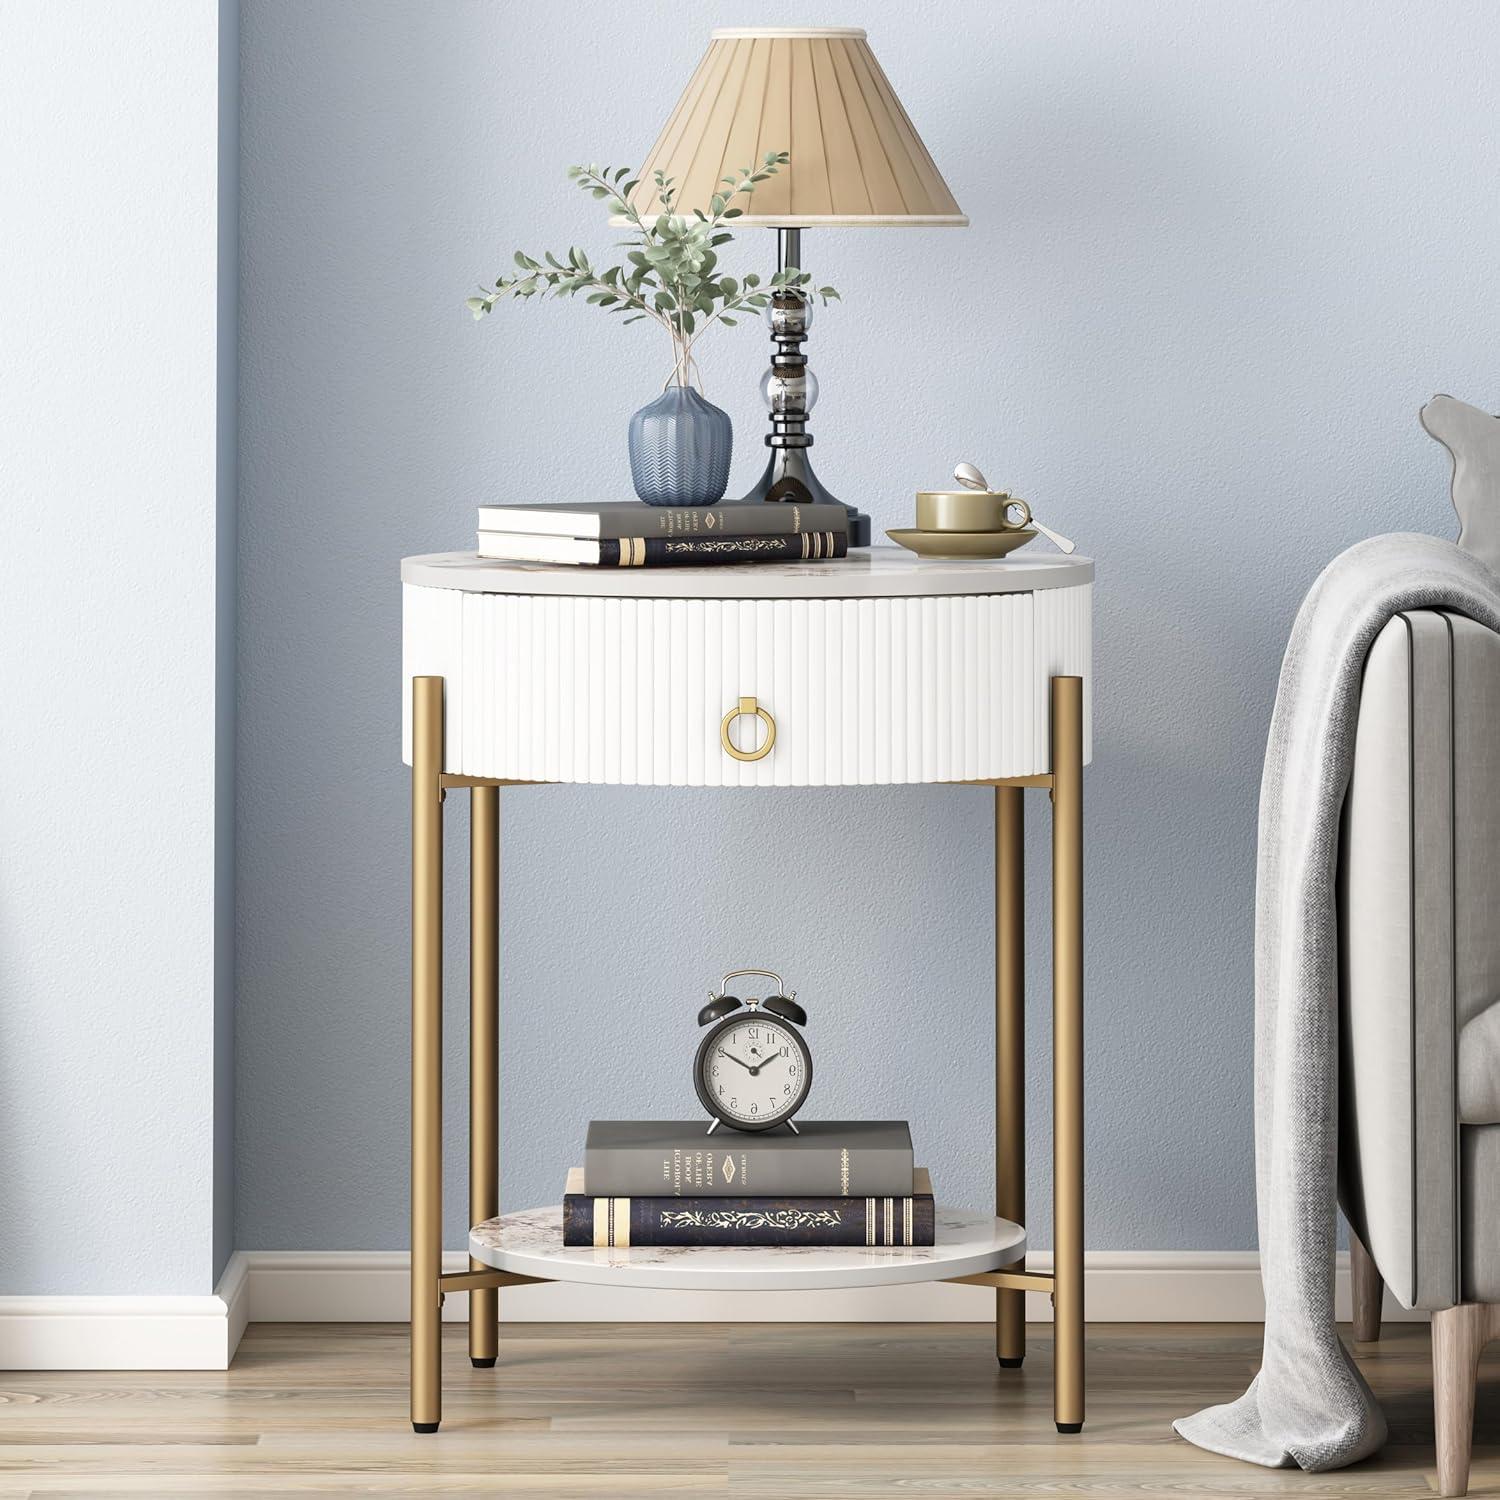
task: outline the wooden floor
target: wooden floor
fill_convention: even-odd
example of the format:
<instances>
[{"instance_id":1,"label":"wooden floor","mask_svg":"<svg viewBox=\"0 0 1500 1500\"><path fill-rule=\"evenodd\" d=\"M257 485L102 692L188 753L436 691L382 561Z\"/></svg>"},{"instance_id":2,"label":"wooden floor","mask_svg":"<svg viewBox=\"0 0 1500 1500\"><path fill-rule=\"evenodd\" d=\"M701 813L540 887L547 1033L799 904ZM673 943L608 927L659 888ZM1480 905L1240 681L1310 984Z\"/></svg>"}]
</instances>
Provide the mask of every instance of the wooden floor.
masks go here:
<instances>
[{"instance_id":1,"label":"wooden floor","mask_svg":"<svg viewBox=\"0 0 1500 1500\"><path fill-rule=\"evenodd\" d=\"M997 1369L990 1330L980 1325L515 1325L503 1331L501 1365L483 1372L469 1366L460 1325L445 1328L446 1420L437 1436L414 1436L407 1422L405 1330L393 1325L253 1326L229 1373L0 1374L0 1496L438 1495L848 1497L1071 1496L1151 1497L1432 1495L1434 1488L1427 1328L1397 1325L1359 1358L1390 1419L1391 1443L1376 1461L1329 1476L1264 1470L1201 1453L1172 1435L1171 1418L1241 1392L1258 1364L1259 1329L1247 1326L1096 1325L1089 1333L1088 1421L1082 1436L1059 1437L1052 1426L1047 1330L1037 1328L1022 1372ZM1500 1363L1486 1363L1479 1403L1473 1495L1500 1494Z\"/></svg>"}]
</instances>

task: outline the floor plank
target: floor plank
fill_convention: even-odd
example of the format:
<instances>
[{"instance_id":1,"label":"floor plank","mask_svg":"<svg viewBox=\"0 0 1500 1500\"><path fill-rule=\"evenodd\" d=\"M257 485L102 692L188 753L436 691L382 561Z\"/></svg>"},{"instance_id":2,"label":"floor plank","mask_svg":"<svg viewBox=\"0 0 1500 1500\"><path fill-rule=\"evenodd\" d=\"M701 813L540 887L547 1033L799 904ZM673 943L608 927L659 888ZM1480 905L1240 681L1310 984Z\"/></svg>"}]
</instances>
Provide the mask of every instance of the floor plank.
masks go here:
<instances>
[{"instance_id":1,"label":"floor plank","mask_svg":"<svg viewBox=\"0 0 1500 1500\"><path fill-rule=\"evenodd\" d=\"M1171 1434L1171 1418L1238 1394L1258 1366L1259 1328L1239 1325L1098 1325L1089 1330L1088 1420L1081 1436L1059 1436L1052 1426L1049 1332L1034 1328L1024 1369L1004 1372L994 1363L992 1331L981 1325L523 1325L505 1329L497 1369L477 1372L466 1359L462 1326L444 1328L445 1415L439 1435L415 1436L407 1423L405 1329L386 1325L255 1325L228 1373L0 1373L0 1500L67 1497L340 1495L415 1496L738 1496L750 1500L844 1500L848 1497L1101 1496L1180 1500L1234 1496L1427 1497L1435 1492L1428 1333L1422 1325L1396 1325L1357 1355L1390 1420L1391 1442L1374 1461L1331 1475L1262 1470L1198 1451ZM1472 1495L1500 1496L1500 1345L1481 1371Z\"/></svg>"}]
</instances>

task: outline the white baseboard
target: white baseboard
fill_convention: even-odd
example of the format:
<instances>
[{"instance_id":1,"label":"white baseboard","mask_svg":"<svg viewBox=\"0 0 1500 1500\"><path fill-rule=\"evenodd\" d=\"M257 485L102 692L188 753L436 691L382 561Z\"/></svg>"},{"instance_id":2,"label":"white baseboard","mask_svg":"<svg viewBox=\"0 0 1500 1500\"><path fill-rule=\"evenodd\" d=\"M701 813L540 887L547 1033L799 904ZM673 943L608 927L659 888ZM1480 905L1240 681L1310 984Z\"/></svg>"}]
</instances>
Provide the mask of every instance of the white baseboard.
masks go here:
<instances>
[{"instance_id":1,"label":"white baseboard","mask_svg":"<svg viewBox=\"0 0 1500 1500\"><path fill-rule=\"evenodd\" d=\"M405 1322L408 1316L407 1255L403 1252L250 1252L232 1255L216 1292L207 1296L59 1297L0 1296L0 1369L157 1370L227 1369L247 1322ZM502 1320L517 1322L702 1322L709 1321L864 1322L985 1321L993 1316L994 1296L987 1289L930 1283L885 1288L806 1292L675 1292L560 1283L506 1290L502 1296ZM1264 1315L1258 1256L1253 1252L1094 1252L1086 1257L1086 1314L1091 1322L1260 1322ZM1341 1321L1349 1318L1348 1261L1339 1256L1335 1299ZM1042 1323L1052 1317L1049 1298L1027 1294L1027 1318ZM467 1319L467 1295L448 1295L443 1316L451 1322ZM1387 1296L1385 1317L1393 1321L1425 1320L1426 1314L1402 1310ZM468 1269L462 1251L445 1254L444 1270ZM1029 1268L1046 1271L1051 1257L1041 1252L1029 1257Z\"/></svg>"},{"instance_id":2,"label":"white baseboard","mask_svg":"<svg viewBox=\"0 0 1500 1500\"><path fill-rule=\"evenodd\" d=\"M0 1296L0 1370L227 1370L245 1327L249 1306L248 1258L236 1252L230 1259L217 1289L207 1296Z\"/></svg>"},{"instance_id":3,"label":"white baseboard","mask_svg":"<svg viewBox=\"0 0 1500 1500\"><path fill-rule=\"evenodd\" d=\"M988 1289L929 1283L884 1288L789 1292L683 1292L560 1283L505 1290L501 1297L503 1321L697 1322L754 1319L791 1322L982 1321L994 1317L994 1296ZM1167 1252L1094 1252L1086 1257L1088 1320L1099 1322L1260 1322L1265 1314L1256 1252ZM247 1251L250 1321L405 1321L408 1315L407 1255L403 1252L277 1252ZM1336 1291L1339 1318L1349 1319L1348 1256L1339 1256ZM1027 1319L1041 1323L1051 1319L1051 1300L1042 1294L1027 1294ZM467 1295L458 1292L445 1298L444 1319L457 1322L467 1318ZM1425 1319L1426 1315L1400 1309L1388 1296L1386 1314L1391 1320ZM466 1256L457 1251L444 1254L444 1271L467 1270ZM1043 1251L1028 1258L1030 1269L1049 1270L1051 1257Z\"/></svg>"}]
</instances>

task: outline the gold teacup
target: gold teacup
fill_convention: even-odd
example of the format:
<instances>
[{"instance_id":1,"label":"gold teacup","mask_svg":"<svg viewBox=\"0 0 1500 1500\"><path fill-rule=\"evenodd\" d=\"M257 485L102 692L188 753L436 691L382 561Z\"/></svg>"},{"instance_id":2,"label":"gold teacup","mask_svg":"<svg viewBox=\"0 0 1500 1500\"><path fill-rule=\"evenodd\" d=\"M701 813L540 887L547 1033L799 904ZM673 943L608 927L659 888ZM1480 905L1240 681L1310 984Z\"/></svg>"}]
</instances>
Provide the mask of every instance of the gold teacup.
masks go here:
<instances>
[{"instance_id":1,"label":"gold teacup","mask_svg":"<svg viewBox=\"0 0 1500 1500\"><path fill-rule=\"evenodd\" d=\"M916 523L919 530L969 532L1022 530L1031 523L1031 512L1026 502L1005 492L963 489L956 491L926 491L916 493Z\"/></svg>"}]
</instances>

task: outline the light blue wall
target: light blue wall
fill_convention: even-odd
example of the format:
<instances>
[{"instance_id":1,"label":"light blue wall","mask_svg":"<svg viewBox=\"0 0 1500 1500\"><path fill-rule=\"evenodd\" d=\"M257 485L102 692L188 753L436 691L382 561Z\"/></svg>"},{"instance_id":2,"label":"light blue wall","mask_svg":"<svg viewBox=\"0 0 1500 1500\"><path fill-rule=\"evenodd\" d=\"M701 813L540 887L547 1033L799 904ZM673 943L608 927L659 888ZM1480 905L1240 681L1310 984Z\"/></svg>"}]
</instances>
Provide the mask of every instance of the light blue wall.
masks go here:
<instances>
[{"instance_id":1,"label":"light blue wall","mask_svg":"<svg viewBox=\"0 0 1500 1500\"><path fill-rule=\"evenodd\" d=\"M662 378L658 337L576 306L506 309L475 327L460 303L518 247L609 243L598 213L562 177L572 160L639 161L700 56L710 25L793 20L861 23L974 226L966 231L809 233L806 260L847 299L821 315L811 353L825 393L815 424L821 473L887 527L909 519L912 493L971 457L1098 557L1096 751L1088 792L1089 1244L1102 1248L1243 1248L1252 1244L1251 921L1256 787L1280 652L1296 603L1321 564L1354 539L1397 527L1449 531L1443 454L1417 429L1416 407L1436 389L1497 403L1497 10L1491 5L968 2L920 8L879 0L830 16L771 6L580 1L564 23L495 3L245 3L243 19L239 796L239 1245L250 1249L401 1246L406 1214L406 785L399 762L399 556L469 544L477 501L627 495L624 424ZM990 804L981 791L731 794L542 789L504 798L503 1195L511 1205L555 1200L589 1115L689 1113L694 1009L722 969L747 962L782 968L811 1010L819 1111L905 1114L944 1197L982 1202L990 1190ZM742 327L705 354L705 378L739 425L734 489L761 467L760 330ZM1033 1181L1046 1181L1045 800L1031 803ZM451 909L449 1242L462 1243L463 908ZM466 845L462 797L449 816L455 884ZM744 270L772 264L764 231L733 256Z\"/></svg>"}]
</instances>

